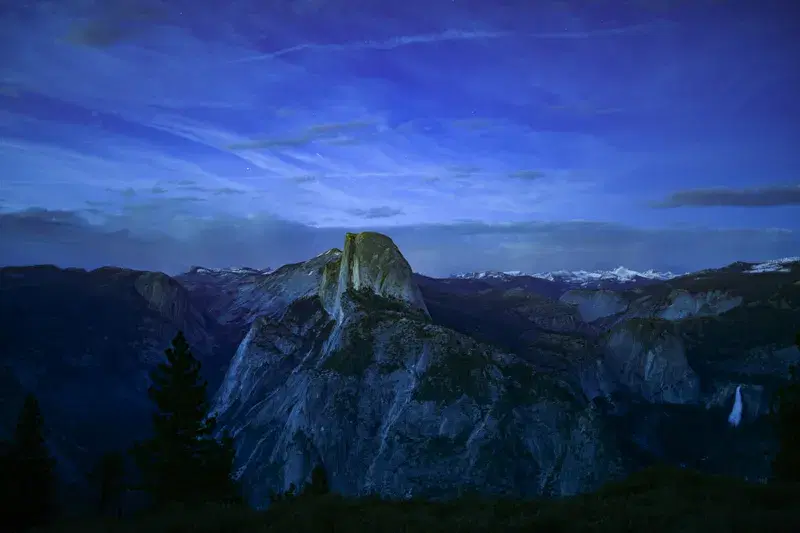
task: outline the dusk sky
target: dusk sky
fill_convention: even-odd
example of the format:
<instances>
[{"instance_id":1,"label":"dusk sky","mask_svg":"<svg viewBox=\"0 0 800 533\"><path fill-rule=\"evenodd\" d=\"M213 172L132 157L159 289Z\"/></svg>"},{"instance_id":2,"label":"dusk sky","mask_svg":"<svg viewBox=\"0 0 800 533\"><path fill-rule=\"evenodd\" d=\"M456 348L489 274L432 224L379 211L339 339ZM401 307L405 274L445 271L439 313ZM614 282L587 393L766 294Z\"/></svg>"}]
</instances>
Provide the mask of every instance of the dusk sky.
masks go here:
<instances>
[{"instance_id":1,"label":"dusk sky","mask_svg":"<svg viewBox=\"0 0 800 533\"><path fill-rule=\"evenodd\" d=\"M416 271L434 275L486 269L535 271L611 267L687 270L800 254L800 10L793 0L585 0L581 1L483 0L120 0L21 2L0 3L0 264L48 263L91 268L108 264L178 273L191 265L272 267L304 259L343 243L345 231L377 230L393 237Z\"/></svg>"}]
</instances>

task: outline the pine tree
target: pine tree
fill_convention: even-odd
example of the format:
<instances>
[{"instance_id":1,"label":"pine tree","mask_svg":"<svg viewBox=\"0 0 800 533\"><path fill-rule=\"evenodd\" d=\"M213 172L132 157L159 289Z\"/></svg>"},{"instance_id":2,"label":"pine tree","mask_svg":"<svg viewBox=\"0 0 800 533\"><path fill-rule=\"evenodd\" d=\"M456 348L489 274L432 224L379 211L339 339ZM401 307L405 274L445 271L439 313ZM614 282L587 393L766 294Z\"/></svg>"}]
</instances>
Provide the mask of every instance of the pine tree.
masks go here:
<instances>
[{"instance_id":1,"label":"pine tree","mask_svg":"<svg viewBox=\"0 0 800 533\"><path fill-rule=\"evenodd\" d=\"M166 361L151 372L152 385L148 392L157 409L153 416L153 438L135 445L133 454L142 478L142 488L150 494L156 507L174 502L195 504L212 501L228 501L235 498L235 485L231 477L233 458L233 443L228 437L218 441L213 438L217 419L208 416L207 384L200 376L200 362L195 359L183 334L179 332L172 342L172 347L166 350Z\"/></svg>"},{"instance_id":2,"label":"pine tree","mask_svg":"<svg viewBox=\"0 0 800 533\"><path fill-rule=\"evenodd\" d=\"M303 484L302 488L298 491L295 484L291 483L286 491L278 492L270 490L269 495L270 503L275 504L284 503L293 501L299 498L304 498L320 496L328 494L330 490L327 476L327 472L323 465L317 465L312 469L310 481Z\"/></svg>"},{"instance_id":3,"label":"pine tree","mask_svg":"<svg viewBox=\"0 0 800 533\"><path fill-rule=\"evenodd\" d=\"M776 481L791 482L800 482L800 372L797 365L790 367L790 381L778 391L773 405L772 414L778 439L779 449L772 463L773 475ZM798 333L795 340L796 345L800 350L800 333Z\"/></svg>"},{"instance_id":4,"label":"pine tree","mask_svg":"<svg viewBox=\"0 0 800 533\"><path fill-rule=\"evenodd\" d=\"M90 480L98 489L98 513L102 515L114 515L119 516L121 512L121 502L122 494L125 489L125 460L122 454L114 452L108 452L102 456L90 474Z\"/></svg>"},{"instance_id":5,"label":"pine tree","mask_svg":"<svg viewBox=\"0 0 800 533\"><path fill-rule=\"evenodd\" d=\"M304 495L315 496L321 496L330 492L326 469L321 465L317 465L312 469L310 482L305 485L303 492Z\"/></svg>"},{"instance_id":6,"label":"pine tree","mask_svg":"<svg viewBox=\"0 0 800 533\"><path fill-rule=\"evenodd\" d=\"M32 393L26 397L18 419L13 440L5 446L2 460L3 478L2 482L3 525L13 531L25 531L33 527L46 525L53 520L56 510L56 490L55 463L46 446L44 436L44 422L37 399Z\"/></svg>"}]
</instances>

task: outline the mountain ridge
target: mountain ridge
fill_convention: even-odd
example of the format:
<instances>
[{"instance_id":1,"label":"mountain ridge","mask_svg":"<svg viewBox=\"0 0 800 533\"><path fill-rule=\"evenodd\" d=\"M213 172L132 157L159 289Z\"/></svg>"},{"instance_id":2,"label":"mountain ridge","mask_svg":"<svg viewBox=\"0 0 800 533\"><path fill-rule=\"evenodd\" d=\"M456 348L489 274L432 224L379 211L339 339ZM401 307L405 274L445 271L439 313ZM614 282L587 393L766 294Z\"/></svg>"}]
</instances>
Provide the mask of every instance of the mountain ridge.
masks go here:
<instances>
[{"instance_id":1,"label":"mountain ridge","mask_svg":"<svg viewBox=\"0 0 800 533\"><path fill-rule=\"evenodd\" d=\"M457 279L483 279L490 278L507 280L522 277L532 277L553 281L557 280L569 283L587 284L593 281L609 280L622 283L629 282L634 282L638 279L664 281L675 278L692 275L697 272L720 270L730 268L736 265L753 273L768 272L783 269L788 264L800 261L800 257L788 257L749 262L739 261L715 268L710 268L676 274L670 271L660 271L653 269L642 271L632 270L620 265L614 269L584 270L557 270L534 273L519 271L477 271L453 274L446 277Z\"/></svg>"},{"instance_id":2,"label":"mountain ridge","mask_svg":"<svg viewBox=\"0 0 800 533\"><path fill-rule=\"evenodd\" d=\"M619 283L634 282L638 280L657 280L662 281L679 276L670 272L659 272L651 269L643 272L631 270L619 265L616 269L591 271L583 270L558 270L534 273L528 273L520 271L483 271L454 274L448 277L459 279L500 279L505 280L523 277L529 277L543 279L551 281L559 281L571 284L578 284L585 286L594 282L607 281L614 281Z\"/></svg>"},{"instance_id":3,"label":"mountain ridge","mask_svg":"<svg viewBox=\"0 0 800 533\"><path fill-rule=\"evenodd\" d=\"M423 494L453 497L468 486L485 493L530 495L545 492L559 495L590 490L605 476L622 471L622 461L596 413L575 385L536 369L536 364L433 322L414 290L403 288L382 292L383 280L396 279L392 287L411 287L412 271L388 236L348 235L342 257L329 263L317 294L311 293L290 303L281 316L259 318L253 324L231 364L214 408L221 425L237 437L240 454L239 475L255 505L262 505L268 490L284 490L291 484L300 485L317 463L326 466L332 488L346 494L377 493L394 497ZM359 272L367 284L353 284L351 271ZM360 266L347 258L366 257L376 259ZM382 257L399 257L387 263Z\"/></svg>"},{"instance_id":4,"label":"mountain ridge","mask_svg":"<svg viewBox=\"0 0 800 533\"><path fill-rule=\"evenodd\" d=\"M373 491L404 498L406 494L456 494L465 487L495 494L568 494L592 489L611 472L621 475L654 462L693 466L704 471L761 479L769 469L765 456L772 445L763 428L770 395L782 381L789 363L800 361L791 339L800 326L800 262L790 258L759 263L742 262L666 279L591 288L524 276L495 279L431 278L415 274L388 236L345 236L345 246L277 269L194 269L176 276L109 267L89 271L54 267L1 268L0 377L3 381L0 405L14 406L18 396L42 380L19 362L38 360L53 395L43 405L97 437L97 443L77 440L69 424L59 428L61 456L71 460L76 477L92 455L112 445L101 437L105 428L81 417L84 408L78 395L59 396L59 390L91 390L95 379L105 384L100 405L117 415L131 409L131 398L146 389L146 368L163 357L160 352L181 321L205 321L192 342L204 359L214 350L212 378L221 383L214 405L222 424L238 435L237 466L253 502L263 502L269 490L301 484L316 463L329 468L333 488L353 495ZM146 431L144 409L130 425L120 443ZM741 422L734 430L727 421L735 402L740 400ZM3 410L0 431L9 429L12 407ZM63 449L79 442L85 453ZM27 314L18 312L31 302L39 302ZM121 373L97 361L130 369ZM108 336L125 343L103 344Z\"/></svg>"}]
</instances>

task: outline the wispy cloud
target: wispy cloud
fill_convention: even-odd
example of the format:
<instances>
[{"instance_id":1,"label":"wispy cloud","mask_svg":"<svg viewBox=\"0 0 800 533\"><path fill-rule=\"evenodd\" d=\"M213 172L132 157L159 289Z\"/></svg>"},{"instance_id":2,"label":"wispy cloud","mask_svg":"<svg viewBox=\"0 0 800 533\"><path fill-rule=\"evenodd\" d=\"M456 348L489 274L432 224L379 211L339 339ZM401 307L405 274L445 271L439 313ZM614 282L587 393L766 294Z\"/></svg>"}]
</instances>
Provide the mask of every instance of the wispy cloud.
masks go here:
<instances>
[{"instance_id":1,"label":"wispy cloud","mask_svg":"<svg viewBox=\"0 0 800 533\"><path fill-rule=\"evenodd\" d=\"M226 148L230 150L252 150L289 147L301 147L316 141L323 141L334 144L348 144L341 141L355 141L353 137L343 137L342 134L346 133L351 135L355 132L371 129L375 129L377 123L368 121L349 121L347 122L316 124L308 127L299 136L238 142L227 145Z\"/></svg>"},{"instance_id":2,"label":"wispy cloud","mask_svg":"<svg viewBox=\"0 0 800 533\"><path fill-rule=\"evenodd\" d=\"M675 190L721 183L756 189L765 174L778 181L796 178L796 159L790 135L793 103L776 116L781 87L792 89L790 53L768 44L782 39L774 24L745 31L723 19L712 27L693 20L678 33L650 17L620 17L637 23L617 28L603 27L593 14L571 6L548 19L549 3L531 5L525 17L487 4L448 2L435 6L403 4L389 20L381 9L344 10L338 0L319 3L319 11L298 13L292 6L270 3L270 17L255 17L249 3L231 2L213 12L163 4L138 1L61 3L27 7L24 22L11 16L0 20L0 42L7 51L0 66L0 167L0 202L5 212L32 207L91 214L92 222L114 216L114 229L159 231L186 242L196 226L224 232L206 219L234 221L283 219L288 224L315 225L319 233L297 233L313 239L326 227L372 227L407 235L400 226L429 227L473 219L488 225L535 220L557 222L578 218L650 225L702 220L708 210L652 210L641 204L653 195L652 184L670 180ZM503 248L523 255L526 241L558 249L537 230L506 241ZM668 199L667 205L708 204L696 194ZM417 258L440 252L434 242L425 253L416 247ZM243 231L261 231L264 226L243 224ZM771 218L754 219L745 223L764 226ZM753 139L754 123L765 136ZM779 206L768 215L782 220Z\"/></svg>"},{"instance_id":3,"label":"wispy cloud","mask_svg":"<svg viewBox=\"0 0 800 533\"><path fill-rule=\"evenodd\" d=\"M650 23L613 28L608 28L583 31L545 32L480 31L452 29L437 33L398 36L383 40L368 40L343 43L305 43L277 50L273 52L236 59L232 62L241 63L276 58L289 54L309 50L333 51L364 50L368 49L377 50L388 50L406 46L436 43L450 41L465 41L519 37L537 39L584 39L601 37L635 35L654 30L654 24Z\"/></svg>"},{"instance_id":4,"label":"wispy cloud","mask_svg":"<svg viewBox=\"0 0 800 533\"><path fill-rule=\"evenodd\" d=\"M471 118L469 119L461 119L452 121L452 125L458 128L462 128L470 130L483 130L488 128L493 125L493 121L489 119L483 118Z\"/></svg>"},{"instance_id":5,"label":"wispy cloud","mask_svg":"<svg viewBox=\"0 0 800 533\"><path fill-rule=\"evenodd\" d=\"M519 170L510 173L509 176L513 178L531 181L538 180L545 177L546 175L543 171L537 170Z\"/></svg>"},{"instance_id":6,"label":"wispy cloud","mask_svg":"<svg viewBox=\"0 0 800 533\"><path fill-rule=\"evenodd\" d=\"M308 136L302 136L304 137L275 139L266 139L233 143L226 146L227 149L236 151L237 150L255 150L268 148L285 147L292 147L303 146L312 142L315 138Z\"/></svg>"},{"instance_id":7,"label":"wispy cloud","mask_svg":"<svg viewBox=\"0 0 800 533\"><path fill-rule=\"evenodd\" d=\"M107 5L103 11L86 20L76 21L71 24L66 36L67 41L76 44L97 47L104 47L112 45L136 35L151 25L168 21L171 13L165 6L151 2L139 2L118 1Z\"/></svg>"},{"instance_id":8,"label":"wispy cloud","mask_svg":"<svg viewBox=\"0 0 800 533\"><path fill-rule=\"evenodd\" d=\"M698 207L719 207L723 206L738 207L770 207L800 205L800 185L793 185L785 186L776 186L746 189L722 188L694 189L675 192L662 201L653 205L659 208Z\"/></svg>"},{"instance_id":9,"label":"wispy cloud","mask_svg":"<svg viewBox=\"0 0 800 533\"><path fill-rule=\"evenodd\" d=\"M333 247L341 247L345 232L373 229L368 223L355 226L315 228L269 216L164 218L175 203L155 202L134 208L92 224L80 212L36 209L0 215L0 224L4 229L4 237L0 242L0 256L5 264L30 264L53 263L65 266L96 267L111 264L175 273L184 271L194 264L216 267L243 264L257 267L274 266L304 260ZM441 276L464 270L502 269L541 270L615 267L622 264L635 269L653 268L682 271L724 265L737 260L756 261L788 255L800 247L800 235L790 230L726 230L701 227L646 229L607 223L563 221L550 223L488 224L477 222L443 225L413 225L384 230L393 238L416 271L430 275ZM170 230L141 228L137 222L152 217L163 219ZM685 251L679 258L675 253L676 248Z\"/></svg>"},{"instance_id":10,"label":"wispy cloud","mask_svg":"<svg viewBox=\"0 0 800 533\"><path fill-rule=\"evenodd\" d=\"M380 206L367 209L353 209L349 210L349 213L361 218L372 219L390 218L404 214L402 209L385 206Z\"/></svg>"},{"instance_id":11,"label":"wispy cloud","mask_svg":"<svg viewBox=\"0 0 800 533\"><path fill-rule=\"evenodd\" d=\"M380 49L387 50L409 45L434 43L446 41L455 41L504 38L512 36L513 32L501 31L470 31L452 29L439 33L399 36L383 40L369 40L344 43L328 43L324 44L314 43L305 43L281 49L270 53L241 58L232 61L236 63L255 61L280 57L289 54L306 50L345 51L350 50L373 49Z\"/></svg>"}]
</instances>

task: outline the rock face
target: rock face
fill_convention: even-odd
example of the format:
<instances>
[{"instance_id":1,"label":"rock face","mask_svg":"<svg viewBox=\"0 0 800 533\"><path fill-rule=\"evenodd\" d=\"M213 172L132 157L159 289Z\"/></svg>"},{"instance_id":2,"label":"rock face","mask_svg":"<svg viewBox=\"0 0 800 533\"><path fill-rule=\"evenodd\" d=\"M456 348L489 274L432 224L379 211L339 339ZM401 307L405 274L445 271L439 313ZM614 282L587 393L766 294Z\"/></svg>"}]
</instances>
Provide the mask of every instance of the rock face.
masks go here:
<instances>
[{"instance_id":1,"label":"rock face","mask_svg":"<svg viewBox=\"0 0 800 533\"><path fill-rule=\"evenodd\" d=\"M500 289L483 280L422 280L422 289L433 318L465 334L508 349L550 374L577 386L604 413L604 420L613 425L626 457L643 466L655 461L694 467L708 472L762 479L769 473L769 459L775 448L766 414L777 387L785 382L790 364L800 362L800 354L793 346L794 335L800 330L800 261L782 261L779 268L765 269L742 263L621 290L572 290L558 296L561 305L572 308L586 324L549 332L536 325L569 324L564 313L555 305L538 305L529 320L519 320L515 310L520 299L507 298ZM736 428L727 423L740 389L743 419Z\"/></svg>"},{"instance_id":2,"label":"rock face","mask_svg":"<svg viewBox=\"0 0 800 533\"><path fill-rule=\"evenodd\" d=\"M241 341L253 321L260 316L279 314L295 299L312 294L316 294L327 265L340 260L342 252L337 249L331 249L305 262L285 265L275 270L258 270L246 268L222 269L208 269L200 267L194 267L188 272L175 277L189 292L197 306L207 310L221 324L230 326L241 333L236 343Z\"/></svg>"},{"instance_id":3,"label":"rock face","mask_svg":"<svg viewBox=\"0 0 800 533\"><path fill-rule=\"evenodd\" d=\"M670 304L658 313L659 317L669 320L677 320L694 316L716 316L725 313L742 304L743 298L739 296L732 296L722 291L714 290L697 294L693 294L685 290L677 290L670 295Z\"/></svg>"},{"instance_id":4,"label":"rock face","mask_svg":"<svg viewBox=\"0 0 800 533\"><path fill-rule=\"evenodd\" d=\"M604 362L615 383L623 387L630 393L652 403L674 403L683 404L697 402L700 397L700 379L688 363L682 339L674 332L669 322L650 319L631 319L614 328L607 337Z\"/></svg>"},{"instance_id":5,"label":"rock face","mask_svg":"<svg viewBox=\"0 0 800 533\"><path fill-rule=\"evenodd\" d=\"M584 369L584 391L588 396L610 398L620 412L625 434L629 435L635 449L649 456L717 473L740 475L753 479L763 479L769 473L769 458L775 449L766 417L771 398L787 377L789 364L800 362L800 354L793 345L794 336L800 329L800 263L794 263L777 271L753 273L744 267L707 271L674 279L666 283L619 294L631 303L628 310L605 323L610 329L602 337L603 353L601 361ZM742 422L731 428L727 422L739 389L742 405ZM620 402L620 393L628 398Z\"/></svg>"},{"instance_id":6,"label":"rock face","mask_svg":"<svg viewBox=\"0 0 800 533\"><path fill-rule=\"evenodd\" d=\"M144 299L150 309L154 311L169 324L174 328L184 332L192 341L193 348L202 354L211 354L214 349L213 328L212 321L205 314L192 304L189 294L177 281L161 272L141 272L134 277L133 285L138 294Z\"/></svg>"},{"instance_id":7,"label":"rock face","mask_svg":"<svg viewBox=\"0 0 800 533\"><path fill-rule=\"evenodd\" d=\"M567 292L560 297L559 301L577 306L581 317L585 322L590 323L598 319L612 316L628 310L628 303L618 293L608 290L595 290L575 289Z\"/></svg>"},{"instance_id":8,"label":"rock face","mask_svg":"<svg viewBox=\"0 0 800 533\"><path fill-rule=\"evenodd\" d=\"M237 470L253 504L264 506L269 490L285 490L290 483L301 484L316 464L324 464L334 490L347 494L379 493L399 498L414 495L448 497L465 490L511 495L570 494L591 489L623 469L614 439L593 407L575 387L537 369L534 364L432 323L406 262L389 238L374 234L348 235L340 264L328 263L317 294L301 297L290 304L281 316L256 319L232 362L214 406L221 423L237 437Z\"/></svg>"},{"instance_id":9,"label":"rock face","mask_svg":"<svg viewBox=\"0 0 800 533\"><path fill-rule=\"evenodd\" d=\"M346 233L344 249L338 262L331 262L326 269L322 285L323 302L330 313L337 317L342 313L341 304L342 295L349 290L360 291L365 290L381 297L402 301L412 309L419 310L427 315L427 309L419 289L413 279L413 274L410 266L399 250L388 236L372 232Z\"/></svg>"},{"instance_id":10,"label":"rock face","mask_svg":"<svg viewBox=\"0 0 800 533\"><path fill-rule=\"evenodd\" d=\"M173 279L161 273L144 272L115 268L103 268L91 271L37 265L33 267L7 267L0 270L0 439L8 438L25 394L32 391L39 399L50 437L48 444L57 458L62 480L76 486L71 492L86 494L86 474L101 453L108 450L124 450L149 431L151 406L147 393L150 370L165 357L163 352L179 329L184 331L196 356L202 361L205 377L212 383L219 382L234 350L226 353L215 337L216 325L191 303L188 292Z\"/></svg>"}]
</instances>

